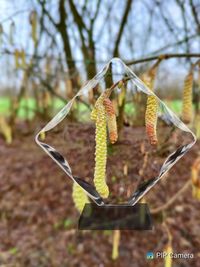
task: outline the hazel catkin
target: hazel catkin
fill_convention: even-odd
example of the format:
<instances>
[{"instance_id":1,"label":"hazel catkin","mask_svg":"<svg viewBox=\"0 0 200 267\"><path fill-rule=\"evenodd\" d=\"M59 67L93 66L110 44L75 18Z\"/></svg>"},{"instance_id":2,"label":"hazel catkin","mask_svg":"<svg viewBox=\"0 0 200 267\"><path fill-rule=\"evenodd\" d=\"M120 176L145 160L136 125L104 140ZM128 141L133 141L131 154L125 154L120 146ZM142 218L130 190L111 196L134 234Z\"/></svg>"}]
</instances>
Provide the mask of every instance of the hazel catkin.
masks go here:
<instances>
[{"instance_id":1,"label":"hazel catkin","mask_svg":"<svg viewBox=\"0 0 200 267\"><path fill-rule=\"evenodd\" d=\"M192 183L192 187L193 197L199 200L200 200L200 155L194 162L192 166L191 173Z\"/></svg>"},{"instance_id":2,"label":"hazel catkin","mask_svg":"<svg viewBox=\"0 0 200 267\"><path fill-rule=\"evenodd\" d=\"M107 119L108 129L110 142L113 144L117 141L118 137L117 126L116 116L115 112L114 107L111 100L109 98L105 98L103 102L103 103L105 107Z\"/></svg>"},{"instance_id":3,"label":"hazel catkin","mask_svg":"<svg viewBox=\"0 0 200 267\"><path fill-rule=\"evenodd\" d=\"M89 201L87 196L83 189L76 183L74 183L73 186L73 192L72 194L74 203L79 212L81 213L86 203L90 202Z\"/></svg>"},{"instance_id":4,"label":"hazel catkin","mask_svg":"<svg viewBox=\"0 0 200 267\"><path fill-rule=\"evenodd\" d=\"M185 123L190 123L192 121L193 113L192 100L192 96L193 78L193 72L191 71L186 77L184 82L183 97L183 103L182 114L182 118Z\"/></svg>"},{"instance_id":5,"label":"hazel catkin","mask_svg":"<svg viewBox=\"0 0 200 267\"><path fill-rule=\"evenodd\" d=\"M145 118L146 132L149 139L151 145L156 145L158 141L157 138L157 132L156 127L157 127L158 107L158 103L156 97L152 95L148 95L147 100L145 116ZM150 70L148 74L144 75L143 80L146 85L153 91L154 87L154 83L156 74L157 67Z\"/></svg>"},{"instance_id":6,"label":"hazel catkin","mask_svg":"<svg viewBox=\"0 0 200 267\"><path fill-rule=\"evenodd\" d=\"M109 190L107 185L106 182L106 173L107 151L107 141L106 120L106 113L105 108L103 104L104 98L105 98L103 94L96 100L95 106L91 114L91 119L95 121L96 125L95 138L96 145L95 150L95 162L94 179L94 183L96 188L98 192L101 196L106 198L109 194Z\"/></svg>"}]
</instances>

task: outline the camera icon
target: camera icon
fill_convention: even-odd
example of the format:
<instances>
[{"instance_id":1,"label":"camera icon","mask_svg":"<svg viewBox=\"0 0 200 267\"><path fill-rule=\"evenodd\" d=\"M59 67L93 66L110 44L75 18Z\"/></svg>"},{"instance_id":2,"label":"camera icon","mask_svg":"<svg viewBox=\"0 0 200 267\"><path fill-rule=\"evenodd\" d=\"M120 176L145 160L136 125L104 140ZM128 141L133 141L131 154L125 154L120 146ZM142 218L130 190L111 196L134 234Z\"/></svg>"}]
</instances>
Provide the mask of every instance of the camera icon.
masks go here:
<instances>
[{"instance_id":1,"label":"camera icon","mask_svg":"<svg viewBox=\"0 0 200 267\"><path fill-rule=\"evenodd\" d=\"M154 253L152 252L147 252L146 254L146 258L149 259L154 259Z\"/></svg>"}]
</instances>

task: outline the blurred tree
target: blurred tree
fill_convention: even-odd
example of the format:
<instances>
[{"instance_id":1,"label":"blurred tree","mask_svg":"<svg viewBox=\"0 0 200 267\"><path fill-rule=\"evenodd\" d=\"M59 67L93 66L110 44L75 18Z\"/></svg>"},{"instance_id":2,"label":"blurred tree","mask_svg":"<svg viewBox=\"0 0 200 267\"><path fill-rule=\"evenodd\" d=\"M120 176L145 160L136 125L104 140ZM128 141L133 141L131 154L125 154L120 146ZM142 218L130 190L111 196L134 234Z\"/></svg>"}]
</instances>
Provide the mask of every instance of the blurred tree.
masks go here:
<instances>
[{"instance_id":1,"label":"blurred tree","mask_svg":"<svg viewBox=\"0 0 200 267\"><path fill-rule=\"evenodd\" d=\"M23 97L24 93L30 85L30 81L39 84L37 91L46 90L55 97L65 102L66 97L72 96L80 87L84 80L88 80L95 76L99 68L112 57L119 56L130 64L143 63L136 66L134 70L139 74L149 67L145 60L135 62L134 57L138 58L157 55L161 53L185 53L198 52L200 36L199 31L199 6L197 1L193 0L184 1L180 0L161 1L157 0L138 0L114 1L98 0L94 1L82 0L61 0L55 1L39 0L27 1L21 0L17 1L13 0L11 4L5 1L5 6L10 8L12 12L5 13L0 23L1 49L8 63L2 71L2 80L6 81L9 74L9 81L15 91L19 92L18 101ZM24 50L24 63L17 68L13 68L12 56ZM25 91L19 84L25 70L28 74L28 82ZM113 81L112 72L106 76L106 87L110 86ZM124 105L119 109L119 116L123 119ZM48 60L51 67L48 73L44 67ZM192 62L186 58L180 62L186 62L187 69ZM62 82L66 83L66 93L63 95ZM24 25L24 31L21 30L21 25ZM31 62L31 67L27 64L27 62Z\"/></svg>"}]
</instances>

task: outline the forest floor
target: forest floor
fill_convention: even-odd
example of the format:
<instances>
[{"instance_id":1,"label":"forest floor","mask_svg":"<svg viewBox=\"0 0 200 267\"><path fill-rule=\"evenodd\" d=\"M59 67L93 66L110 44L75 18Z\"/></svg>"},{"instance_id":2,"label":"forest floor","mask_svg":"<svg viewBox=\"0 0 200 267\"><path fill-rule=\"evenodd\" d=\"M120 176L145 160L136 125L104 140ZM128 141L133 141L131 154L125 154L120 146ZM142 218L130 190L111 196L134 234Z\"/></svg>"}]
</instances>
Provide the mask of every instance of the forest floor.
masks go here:
<instances>
[{"instance_id":1,"label":"forest floor","mask_svg":"<svg viewBox=\"0 0 200 267\"><path fill-rule=\"evenodd\" d=\"M12 145L6 145L0 137L0 266L13 267L116 267L159 267L164 266L164 259L146 260L147 251L163 251L167 241L167 233L160 220L155 218L153 231L122 231L118 259L114 261L111 259L112 251L112 231L77 231L77 224L79 214L73 203L72 196L72 183L58 167L34 142L34 134L17 135ZM190 187L164 214L165 221L172 235L172 243L173 251L177 253L194 253L194 259L173 259L173 267L198 267L200 260L200 203L192 197L192 191ZM119 200L127 199L133 189L132 184L141 172L144 155L141 140L144 136L142 127L124 127L120 140L113 148L109 148L109 158L108 181L113 200L117 194ZM62 138L58 137L59 132L55 132L51 135L47 135L48 144L52 144L66 156L75 174L84 177L92 177L94 164L93 162L94 142L93 138L94 128L91 124L70 123L68 129L61 133ZM166 178L159 182L146 196L146 200L151 208L159 207L178 191L190 177L191 166L200 148L200 143L197 143L170 171ZM151 177L165 158L161 156L157 156L156 160L150 159L142 173Z\"/></svg>"}]
</instances>

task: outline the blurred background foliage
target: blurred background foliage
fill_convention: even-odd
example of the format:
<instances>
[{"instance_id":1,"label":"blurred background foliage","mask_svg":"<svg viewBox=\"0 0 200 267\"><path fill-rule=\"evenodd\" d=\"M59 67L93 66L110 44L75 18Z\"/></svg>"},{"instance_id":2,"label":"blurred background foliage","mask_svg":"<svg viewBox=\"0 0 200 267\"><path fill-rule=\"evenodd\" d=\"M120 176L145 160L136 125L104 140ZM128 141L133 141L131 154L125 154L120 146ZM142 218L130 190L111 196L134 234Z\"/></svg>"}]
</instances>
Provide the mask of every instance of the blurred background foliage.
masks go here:
<instances>
[{"instance_id":1,"label":"blurred background foliage","mask_svg":"<svg viewBox=\"0 0 200 267\"><path fill-rule=\"evenodd\" d=\"M134 60L168 53L175 53L198 54L200 45L199 28L199 8L198 1L181 1L177 0L163 1L150 0L142 1L106 1L102 0L96 1L44 1L25 1L1 1L1 17L0 26L1 48L0 113L10 117L12 126L16 116L21 119L46 118L50 117L74 95L87 80L95 76L99 69L113 57L119 57L129 64L139 76L151 67L154 61L134 62ZM195 59L186 56L182 58L174 57L168 60L164 60L160 65L156 80L156 89L161 97L170 102L170 106L177 112L181 113L181 105L183 82L186 75ZM84 99L77 110L79 114L73 116L76 120L82 111L92 104L92 94L88 99ZM195 68L195 77L194 92L198 91L198 68ZM133 109L131 104L125 104L125 111L130 113ZM112 81L112 76L106 80L107 87ZM133 99L130 94L128 100Z\"/></svg>"},{"instance_id":2,"label":"blurred background foliage","mask_svg":"<svg viewBox=\"0 0 200 267\"><path fill-rule=\"evenodd\" d=\"M200 137L200 0L114 0L0 0L0 6L0 152L0 159L3 163L0 169L0 198L1 202L0 217L0 265L5 266L63 266L76 267L95 266L140 267L147 266L145 253L156 248L165 251L194 252L196 256L190 265L185 261L175 261L175 265L168 259L149 263L151 266L199 266L199 203L195 200L200 198L200 180L199 141L191 155L170 174L167 186L165 182L146 199L154 204L152 211L159 223L154 233L137 233L105 231L99 235L98 231L78 233L74 228L78 214L75 209L71 197L72 187L66 183L65 178L41 152L35 145L33 140L35 133L63 107L89 79L93 78L106 63L114 57L119 57L148 85L148 78L157 63L156 75L153 80L155 93L182 119L194 130L199 139ZM122 182L117 178L126 177L130 186L133 173L142 177L151 174L152 168L158 168L158 161L167 151L159 151L159 158L151 162L152 151L146 151L144 143L139 144L143 136L144 120L140 118L146 104L143 98L137 98L131 90L120 90L112 101L117 112L120 131L119 142L113 148L109 146L108 153L110 158L114 157L112 172L109 182L121 199L121 183L119 188L115 185ZM96 87L88 94L78 99L70 114L68 122L71 132L65 129L65 133L73 142L66 147L76 170L91 177L92 171L82 159L92 163L88 150L83 145L86 140L89 148L92 143L91 136L94 130L89 122L91 111L102 88ZM114 74L111 67L105 81L105 88L112 86ZM65 138L56 139L52 138L61 149L65 148L66 142ZM124 169L116 168L121 161ZM84 159L79 155L80 151L84 154ZM170 175L174 179L169 183ZM172 140L177 140L174 133ZM175 208L170 210L173 203ZM193 191L188 193L189 187Z\"/></svg>"}]
</instances>

